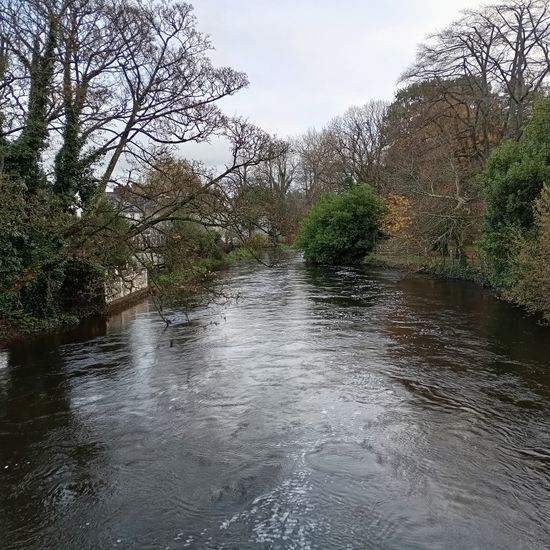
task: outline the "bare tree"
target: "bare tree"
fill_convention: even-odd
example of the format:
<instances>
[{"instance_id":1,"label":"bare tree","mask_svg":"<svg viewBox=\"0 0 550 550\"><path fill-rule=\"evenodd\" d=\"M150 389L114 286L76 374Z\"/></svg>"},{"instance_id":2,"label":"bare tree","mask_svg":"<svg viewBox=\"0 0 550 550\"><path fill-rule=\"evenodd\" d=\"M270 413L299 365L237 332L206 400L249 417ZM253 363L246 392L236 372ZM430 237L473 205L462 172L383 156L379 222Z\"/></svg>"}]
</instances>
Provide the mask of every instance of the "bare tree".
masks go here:
<instances>
[{"instance_id":1,"label":"bare tree","mask_svg":"<svg viewBox=\"0 0 550 550\"><path fill-rule=\"evenodd\" d=\"M304 194L309 205L316 201L322 193L337 189L340 184L341 175L339 169L339 162L331 142L329 133L325 130L319 131L310 129L307 133L296 139L293 145L297 153L299 160L296 176L299 187Z\"/></svg>"},{"instance_id":2,"label":"bare tree","mask_svg":"<svg viewBox=\"0 0 550 550\"><path fill-rule=\"evenodd\" d=\"M549 76L550 12L548 0L511 0L474 10L465 11L460 19L431 37L420 47L415 64L403 75L402 82L409 86L397 93L397 101L392 105L388 122L389 142L386 159L388 181L391 189L408 197L412 204L412 219L409 230L419 248L447 253L454 251L463 259L465 246L478 238L483 207L479 179L483 164L493 149L505 139L520 139L524 122L538 96L546 91Z\"/></svg>"},{"instance_id":3,"label":"bare tree","mask_svg":"<svg viewBox=\"0 0 550 550\"><path fill-rule=\"evenodd\" d=\"M284 146L256 127L241 119L228 117L219 109L219 100L247 86L247 75L226 67L214 67L209 56L211 45L208 37L198 31L191 4L181 2L130 0L0 0L0 124L0 178L15 183L27 194L27 204L33 204L32 196L39 195L62 209L53 240L60 245L49 256L31 255L11 286L19 289L39 275L47 262L100 257L99 265L108 260L101 250L117 251L101 244L114 235L121 250L156 227L187 218L206 227L221 227L235 222L230 211L223 213L232 175L274 160L285 151ZM177 173L169 173L161 160L178 154L186 143L204 141L219 135L227 141L232 158L220 171L197 163L190 164L195 186L184 185ZM130 225L117 223L128 221L124 202L115 209L106 207L105 191L120 189L148 205ZM140 185L146 177L163 172L163 188Z\"/></svg>"},{"instance_id":4,"label":"bare tree","mask_svg":"<svg viewBox=\"0 0 550 550\"><path fill-rule=\"evenodd\" d=\"M474 239L479 228L481 212L481 193L477 178L483 165L470 138L469 125L464 122L464 113L456 106L461 116L454 115L455 109L449 109L448 97L442 97L438 83L425 82L413 85L399 93L388 114L388 146L385 157L385 187L389 192L406 197L410 203L410 222L404 237L406 247L423 254L432 253L451 254L464 261L466 245Z\"/></svg>"},{"instance_id":5,"label":"bare tree","mask_svg":"<svg viewBox=\"0 0 550 550\"><path fill-rule=\"evenodd\" d=\"M338 161L342 179L349 178L358 183L368 183L380 190L381 178L382 158L385 145L383 129L384 129L388 104L382 101L371 101L362 107L352 107L342 115L332 120L327 127L328 140Z\"/></svg>"},{"instance_id":6,"label":"bare tree","mask_svg":"<svg viewBox=\"0 0 550 550\"><path fill-rule=\"evenodd\" d=\"M266 185L272 192L284 197L295 183L298 166L298 159L296 153L290 143L286 145L280 156L259 165L255 171L254 178L262 185Z\"/></svg>"},{"instance_id":7,"label":"bare tree","mask_svg":"<svg viewBox=\"0 0 550 550\"><path fill-rule=\"evenodd\" d=\"M10 78L4 81L4 121L13 121L2 132L19 140L27 132L32 120L43 125L42 137L50 136L48 158L55 158L54 188L66 198L67 206L95 210L108 186L117 183L123 163L153 164L160 153L190 141L204 141L216 133L223 133L230 123L217 106L218 100L247 86L247 76L229 68L214 68L208 56L211 46L208 38L197 30L191 4L186 3L146 2L139 0L28 0L5 0L0 16L0 38ZM31 108L35 95L44 103L40 112Z\"/></svg>"},{"instance_id":8,"label":"bare tree","mask_svg":"<svg viewBox=\"0 0 550 550\"><path fill-rule=\"evenodd\" d=\"M469 87L465 99L448 89L448 95L455 104L460 102L475 113L468 113L469 120L480 118L485 131L479 147L480 154L487 156L491 146L488 127L496 109L500 109L504 118L503 135L513 139L519 138L526 114L530 111L534 98L544 90L547 85L550 68L550 10L548 0L513 0L503 3L464 12L462 17L443 31L432 36L420 48L416 62L403 76L405 82L431 81L439 83L444 91L448 83L460 79ZM501 103L494 101L497 96L501 99Z\"/></svg>"},{"instance_id":9,"label":"bare tree","mask_svg":"<svg viewBox=\"0 0 550 550\"><path fill-rule=\"evenodd\" d=\"M274 241L290 237L296 230L304 205L303 197L299 190L298 175L300 159L292 144L287 142L279 142L278 154L253 166L248 166L233 173L230 177L231 185L227 200L232 206L233 217L238 223L232 227L235 233L250 238L254 233L267 236Z\"/></svg>"}]
</instances>

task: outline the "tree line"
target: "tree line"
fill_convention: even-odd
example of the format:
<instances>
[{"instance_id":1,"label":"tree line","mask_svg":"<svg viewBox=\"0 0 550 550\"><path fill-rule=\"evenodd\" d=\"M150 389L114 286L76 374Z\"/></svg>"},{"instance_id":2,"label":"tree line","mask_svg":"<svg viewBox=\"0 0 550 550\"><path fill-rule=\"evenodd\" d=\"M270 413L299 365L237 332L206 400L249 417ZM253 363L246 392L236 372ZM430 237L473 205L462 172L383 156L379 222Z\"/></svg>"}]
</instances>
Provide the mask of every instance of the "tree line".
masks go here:
<instances>
[{"instance_id":1,"label":"tree line","mask_svg":"<svg viewBox=\"0 0 550 550\"><path fill-rule=\"evenodd\" d=\"M549 313L550 275L548 188L550 121L549 75L550 69L550 8L548 0L510 0L465 12L446 28L430 36L420 46L415 60L402 76L393 102L372 101L361 107L353 107L320 130L311 130L290 142L292 154L274 161L285 165L278 173L292 174L293 182L288 188L299 190L301 216L325 193L343 193L353 184L368 184L383 197L388 212L381 226L376 255L421 267L437 265L452 267L448 273L481 276L502 295L533 310Z\"/></svg>"},{"instance_id":2,"label":"tree line","mask_svg":"<svg viewBox=\"0 0 550 550\"><path fill-rule=\"evenodd\" d=\"M209 38L200 32L190 3L152 0L0 0L0 318L19 324L97 313L97 298L105 281L134 262L155 270L154 259L162 256L166 272L182 273L176 284L187 289L208 278L207 267L191 278L188 269L204 258L219 257L222 238L233 245L261 238L268 242L293 241L310 209L320 202L317 217L328 220L329 204L348 205L354 201L322 198L328 194L344 194L358 184L368 184L383 203L370 192L357 192L367 211L386 212L374 239L368 222L368 240L381 256L474 267L503 295L534 310L548 311L550 246L548 183L550 116L548 89L550 65L550 9L548 0L511 0L465 12L455 21L420 45L415 61L403 74L393 101L373 101L349 109L322 127L283 142L240 118L226 116L219 107L220 100L248 86L246 74L211 64ZM220 170L181 157L185 143L207 141L216 136L227 141L231 160ZM361 247L352 247L349 256L357 260Z\"/></svg>"}]
</instances>

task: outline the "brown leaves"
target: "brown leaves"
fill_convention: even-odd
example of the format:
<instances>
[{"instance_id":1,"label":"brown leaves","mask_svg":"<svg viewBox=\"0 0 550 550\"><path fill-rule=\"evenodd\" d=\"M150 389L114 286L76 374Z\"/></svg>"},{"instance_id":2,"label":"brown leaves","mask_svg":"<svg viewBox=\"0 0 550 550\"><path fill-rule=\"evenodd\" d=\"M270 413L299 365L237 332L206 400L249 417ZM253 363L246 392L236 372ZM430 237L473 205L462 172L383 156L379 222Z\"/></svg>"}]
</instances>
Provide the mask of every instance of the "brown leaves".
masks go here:
<instances>
[{"instance_id":1,"label":"brown leaves","mask_svg":"<svg viewBox=\"0 0 550 550\"><path fill-rule=\"evenodd\" d=\"M404 231L405 232L411 221L410 211L413 206L409 198L402 195L394 194L390 194L385 197L385 202L387 209L387 213L383 221L382 228L383 233L390 237L394 237L403 236Z\"/></svg>"}]
</instances>

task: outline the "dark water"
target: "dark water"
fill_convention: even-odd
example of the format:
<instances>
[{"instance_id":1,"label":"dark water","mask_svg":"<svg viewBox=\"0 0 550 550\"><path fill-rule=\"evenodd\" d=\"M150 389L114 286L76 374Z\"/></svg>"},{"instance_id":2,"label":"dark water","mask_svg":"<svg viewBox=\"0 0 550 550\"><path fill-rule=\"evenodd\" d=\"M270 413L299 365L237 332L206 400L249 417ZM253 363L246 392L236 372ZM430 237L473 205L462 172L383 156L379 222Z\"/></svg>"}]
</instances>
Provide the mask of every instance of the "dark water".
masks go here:
<instances>
[{"instance_id":1,"label":"dark water","mask_svg":"<svg viewBox=\"0 0 550 550\"><path fill-rule=\"evenodd\" d=\"M190 326L181 323L166 331L148 303L105 322L90 323L72 334L47 338L0 353L0 548L5 549L181 549L185 548L264 549L550 549L550 331L473 285L388 272L311 271L295 260L276 269L240 268L230 274L228 285L244 299L226 308L211 307L192 313Z\"/></svg>"}]
</instances>

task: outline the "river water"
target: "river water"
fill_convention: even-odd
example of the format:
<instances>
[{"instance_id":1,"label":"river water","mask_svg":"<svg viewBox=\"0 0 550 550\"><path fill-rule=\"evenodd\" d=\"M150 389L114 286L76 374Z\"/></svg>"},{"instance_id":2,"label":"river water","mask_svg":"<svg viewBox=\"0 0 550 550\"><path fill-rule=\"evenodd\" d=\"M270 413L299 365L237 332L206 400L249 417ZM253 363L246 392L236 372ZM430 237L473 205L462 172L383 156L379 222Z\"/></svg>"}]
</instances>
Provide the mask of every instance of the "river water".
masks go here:
<instances>
[{"instance_id":1,"label":"river water","mask_svg":"<svg viewBox=\"0 0 550 550\"><path fill-rule=\"evenodd\" d=\"M91 321L75 331L0 351L0 548L5 549L312 549L550 549L550 331L477 286L388 271L309 270L296 258L274 268L243 266L229 272L226 289L241 296L238 301L191 311L189 325L183 312L173 311L174 326L166 330L148 302L106 321Z\"/></svg>"}]
</instances>

